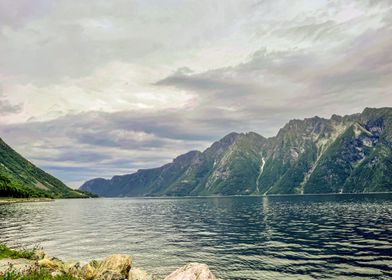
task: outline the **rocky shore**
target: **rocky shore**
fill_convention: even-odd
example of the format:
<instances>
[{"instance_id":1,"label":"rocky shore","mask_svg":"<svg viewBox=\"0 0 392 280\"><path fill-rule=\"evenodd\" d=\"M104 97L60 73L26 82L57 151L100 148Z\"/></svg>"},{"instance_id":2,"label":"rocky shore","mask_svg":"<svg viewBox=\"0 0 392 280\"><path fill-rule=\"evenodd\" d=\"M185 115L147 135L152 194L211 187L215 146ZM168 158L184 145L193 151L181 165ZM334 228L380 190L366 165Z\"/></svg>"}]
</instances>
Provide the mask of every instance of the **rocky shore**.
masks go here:
<instances>
[{"instance_id":1,"label":"rocky shore","mask_svg":"<svg viewBox=\"0 0 392 280\"><path fill-rule=\"evenodd\" d=\"M20 198L0 197L0 205L3 204L23 203L38 202L51 202L55 200L51 198Z\"/></svg>"},{"instance_id":2,"label":"rocky shore","mask_svg":"<svg viewBox=\"0 0 392 280\"><path fill-rule=\"evenodd\" d=\"M217 279L212 273L206 264L196 263L189 263L179 268L164 278L157 277L133 266L131 256L118 254L109 256L102 260L94 260L84 264L80 262L65 262L57 258L49 256L43 251L38 250L33 257L29 259L23 258L8 258L0 259L0 279L21 279L16 277L8 277L11 275L28 275L43 270L54 279L70 279L93 280L156 280L160 279L167 280L213 280Z\"/></svg>"}]
</instances>

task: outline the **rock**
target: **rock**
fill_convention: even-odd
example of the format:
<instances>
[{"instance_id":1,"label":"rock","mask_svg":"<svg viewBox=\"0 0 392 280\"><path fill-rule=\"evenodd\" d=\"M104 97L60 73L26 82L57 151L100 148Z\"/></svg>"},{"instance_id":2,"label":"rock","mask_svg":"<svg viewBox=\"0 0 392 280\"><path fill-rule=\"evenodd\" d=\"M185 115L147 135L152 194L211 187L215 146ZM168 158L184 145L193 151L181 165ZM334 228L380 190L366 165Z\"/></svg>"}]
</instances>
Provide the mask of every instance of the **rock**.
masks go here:
<instances>
[{"instance_id":1,"label":"rock","mask_svg":"<svg viewBox=\"0 0 392 280\"><path fill-rule=\"evenodd\" d=\"M95 270L95 269L90 263L85 265L84 265L81 269L79 274L81 278L85 279L86 280L90 280L94 278Z\"/></svg>"},{"instance_id":2,"label":"rock","mask_svg":"<svg viewBox=\"0 0 392 280\"><path fill-rule=\"evenodd\" d=\"M132 268L129 272L128 280L153 280L153 277L146 272L138 268Z\"/></svg>"},{"instance_id":3,"label":"rock","mask_svg":"<svg viewBox=\"0 0 392 280\"><path fill-rule=\"evenodd\" d=\"M50 274L51 276L55 278L59 277L63 275L63 272L62 272L58 270L54 270L56 271L52 271Z\"/></svg>"},{"instance_id":4,"label":"rock","mask_svg":"<svg viewBox=\"0 0 392 280\"><path fill-rule=\"evenodd\" d=\"M213 275L209 269L208 265L199 263L190 263L178 269L166 277L164 280L216 280L215 276Z\"/></svg>"},{"instance_id":5,"label":"rock","mask_svg":"<svg viewBox=\"0 0 392 280\"><path fill-rule=\"evenodd\" d=\"M102 261L93 260L89 262L89 265L93 268L95 269L99 267L102 262Z\"/></svg>"},{"instance_id":6,"label":"rock","mask_svg":"<svg viewBox=\"0 0 392 280\"><path fill-rule=\"evenodd\" d=\"M64 263L60 260L56 258L52 258L46 257L38 261L38 266L41 267L46 268L52 271L64 271L65 267Z\"/></svg>"},{"instance_id":7,"label":"rock","mask_svg":"<svg viewBox=\"0 0 392 280\"><path fill-rule=\"evenodd\" d=\"M81 268L81 266L79 262L73 262L75 263L66 264L65 267L66 267L65 269L68 274L74 277L76 277L80 276L82 266Z\"/></svg>"},{"instance_id":8,"label":"rock","mask_svg":"<svg viewBox=\"0 0 392 280\"><path fill-rule=\"evenodd\" d=\"M132 261L131 257L126 255L113 255L108 257L101 262L96 270L94 279L101 280L108 280L110 279L115 280L126 279L128 276L130 268L131 270ZM107 278L111 276L113 278Z\"/></svg>"},{"instance_id":9,"label":"rock","mask_svg":"<svg viewBox=\"0 0 392 280\"><path fill-rule=\"evenodd\" d=\"M101 273L101 274L94 277L93 279L96 280L122 280L127 279L124 275L117 271L111 270L106 270Z\"/></svg>"},{"instance_id":10,"label":"rock","mask_svg":"<svg viewBox=\"0 0 392 280\"><path fill-rule=\"evenodd\" d=\"M21 272L28 271L36 269L36 261L25 259L1 259L0 262L0 274L4 273L7 271L12 271Z\"/></svg>"},{"instance_id":11,"label":"rock","mask_svg":"<svg viewBox=\"0 0 392 280\"><path fill-rule=\"evenodd\" d=\"M34 253L35 258L38 260L45 259L43 258L47 257L47 254L41 249L37 250Z\"/></svg>"}]
</instances>

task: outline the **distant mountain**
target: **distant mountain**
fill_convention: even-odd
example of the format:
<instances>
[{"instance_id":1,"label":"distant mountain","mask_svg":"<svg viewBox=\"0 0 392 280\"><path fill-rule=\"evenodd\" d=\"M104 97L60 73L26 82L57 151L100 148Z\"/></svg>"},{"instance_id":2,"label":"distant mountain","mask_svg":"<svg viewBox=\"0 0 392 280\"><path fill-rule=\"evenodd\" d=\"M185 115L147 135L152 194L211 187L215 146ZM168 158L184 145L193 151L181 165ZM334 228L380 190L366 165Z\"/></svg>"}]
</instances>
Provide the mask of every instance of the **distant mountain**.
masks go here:
<instances>
[{"instance_id":1,"label":"distant mountain","mask_svg":"<svg viewBox=\"0 0 392 280\"><path fill-rule=\"evenodd\" d=\"M253 132L244 134L231 133L215 143L203 152L192 151L176 158L170 163L158 168L140 170L130 175L116 176L109 180L100 178L88 181L81 186L81 190L92 192L102 196L114 197L121 196L172 196L290 194L392 192L392 108L382 108L378 109L366 108L362 113L343 117L334 115L329 119L315 117L303 120L292 120L281 129L275 137L265 138Z\"/></svg>"},{"instance_id":2,"label":"distant mountain","mask_svg":"<svg viewBox=\"0 0 392 280\"><path fill-rule=\"evenodd\" d=\"M37 167L17 153L0 138L0 197L50 197L55 198L86 197L90 195L79 191L70 189L62 182Z\"/></svg>"}]
</instances>

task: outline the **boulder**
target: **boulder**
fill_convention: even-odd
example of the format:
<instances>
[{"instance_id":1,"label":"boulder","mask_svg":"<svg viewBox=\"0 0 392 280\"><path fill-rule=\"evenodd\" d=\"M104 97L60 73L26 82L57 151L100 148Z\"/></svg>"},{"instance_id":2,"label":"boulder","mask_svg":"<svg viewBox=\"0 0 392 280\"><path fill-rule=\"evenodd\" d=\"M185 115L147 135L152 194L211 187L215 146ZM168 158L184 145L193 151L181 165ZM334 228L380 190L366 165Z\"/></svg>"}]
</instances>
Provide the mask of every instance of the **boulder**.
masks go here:
<instances>
[{"instance_id":1,"label":"boulder","mask_svg":"<svg viewBox=\"0 0 392 280\"><path fill-rule=\"evenodd\" d=\"M138 268L132 268L129 272L128 280L153 280L153 277L146 272Z\"/></svg>"},{"instance_id":2,"label":"boulder","mask_svg":"<svg viewBox=\"0 0 392 280\"><path fill-rule=\"evenodd\" d=\"M126 277L117 271L111 270L106 270L101 273L101 274L94 277L93 279L96 280L123 280L127 279Z\"/></svg>"},{"instance_id":3,"label":"boulder","mask_svg":"<svg viewBox=\"0 0 392 280\"><path fill-rule=\"evenodd\" d=\"M50 270L51 271L64 271L65 267L64 263L60 260L56 258L52 258L46 257L37 261L39 267L42 267Z\"/></svg>"},{"instance_id":4,"label":"boulder","mask_svg":"<svg viewBox=\"0 0 392 280\"><path fill-rule=\"evenodd\" d=\"M79 273L80 277L86 280L92 280L94 277L95 272L95 268L89 263L89 264L84 265L81 269Z\"/></svg>"},{"instance_id":5,"label":"boulder","mask_svg":"<svg viewBox=\"0 0 392 280\"><path fill-rule=\"evenodd\" d=\"M102 262L102 261L93 260L89 262L89 264L92 268L97 269L100 265Z\"/></svg>"},{"instance_id":6,"label":"boulder","mask_svg":"<svg viewBox=\"0 0 392 280\"><path fill-rule=\"evenodd\" d=\"M37 249L39 250L35 250L34 254L34 258L38 260L45 259L43 258L48 257L46 253L41 249Z\"/></svg>"},{"instance_id":7,"label":"boulder","mask_svg":"<svg viewBox=\"0 0 392 280\"><path fill-rule=\"evenodd\" d=\"M75 262L71 263L66 263L65 265L65 269L68 274L74 277L79 277L81 272L81 268L82 268L80 263L78 262Z\"/></svg>"},{"instance_id":8,"label":"boulder","mask_svg":"<svg viewBox=\"0 0 392 280\"><path fill-rule=\"evenodd\" d=\"M0 275L5 273L8 271L12 271L21 272L35 270L36 268L36 262L32 260L24 259L1 259L0 262Z\"/></svg>"},{"instance_id":9,"label":"boulder","mask_svg":"<svg viewBox=\"0 0 392 280\"><path fill-rule=\"evenodd\" d=\"M208 265L199 263L190 263L178 269L166 277L164 280L216 280L215 276L212 273L209 269Z\"/></svg>"},{"instance_id":10,"label":"boulder","mask_svg":"<svg viewBox=\"0 0 392 280\"><path fill-rule=\"evenodd\" d=\"M132 264L132 260L130 256L124 255L113 255L108 257L101 262L96 270L94 275L94 279L101 280L116 280L127 279Z\"/></svg>"}]
</instances>

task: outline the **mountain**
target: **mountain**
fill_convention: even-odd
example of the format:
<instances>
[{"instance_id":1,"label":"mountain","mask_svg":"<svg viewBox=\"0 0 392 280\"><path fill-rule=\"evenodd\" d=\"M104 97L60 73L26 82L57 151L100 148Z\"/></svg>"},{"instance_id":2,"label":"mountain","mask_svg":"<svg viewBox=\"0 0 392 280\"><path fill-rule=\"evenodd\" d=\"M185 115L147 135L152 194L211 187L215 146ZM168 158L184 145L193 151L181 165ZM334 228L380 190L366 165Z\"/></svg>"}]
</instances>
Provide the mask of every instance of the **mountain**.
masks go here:
<instances>
[{"instance_id":1,"label":"mountain","mask_svg":"<svg viewBox=\"0 0 392 280\"><path fill-rule=\"evenodd\" d=\"M337 193L392 192L392 108L366 108L361 114L342 116L333 115L330 119L315 117L302 120L290 120L274 137L265 138L256 133L231 133L213 144L203 152L192 151L176 158L170 163L158 168L140 170L132 174L114 177L109 180L100 178L88 181L81 186L81 190L111 197L124 196L172 196L290 194Z\"/></svg>"},{"instance_id":2,"label":"mountain","mask_svg":"<svg viewBox=\"0 0 392 280\"><path fill-rule=\"evenodd\" d=\"M9 146L0 138L0 197L50 197L54 198L87 197L89 194L76 190L72 190L59 180L40 169L24 158Z\"/></svg>"}]
</instances>

